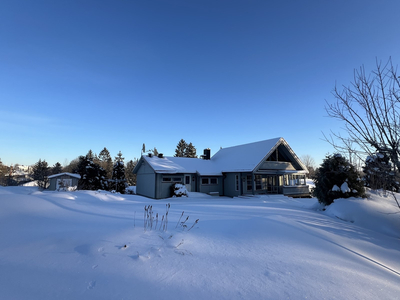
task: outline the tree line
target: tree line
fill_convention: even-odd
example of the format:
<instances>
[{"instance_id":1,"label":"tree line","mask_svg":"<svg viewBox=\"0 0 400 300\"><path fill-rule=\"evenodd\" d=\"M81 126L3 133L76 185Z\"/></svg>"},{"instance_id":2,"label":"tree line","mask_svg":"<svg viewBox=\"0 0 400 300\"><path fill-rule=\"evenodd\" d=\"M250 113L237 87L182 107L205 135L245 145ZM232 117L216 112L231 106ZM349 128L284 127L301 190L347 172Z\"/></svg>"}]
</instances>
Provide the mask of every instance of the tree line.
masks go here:
<instances>
[{"instance_id":1,"label":"tree line","mask_svg":"<svg viewBox=\"0 0 400 300\"><path fill-rule=\"evenodd\" d=\"M136 175L132 172L138 161L138 159L130 160L126 163L121 151L112 159L111 154L105 146L97 155L90 149L86 155L82 155L74 159L68 164L63 166L58 162L52 166L49 166L46 160L39 159L30 169L29 177L37 182L38 186L42 189L48 188L49 182L49 176L65 172L79 174L81 178L78 185L78 189L93 190L101 189L106 190L113 190L124 194L126 186L136 186ZM188 143L182 138L178 143L175 150L175 157L184 157L197 158L196 149L192 142ZM21 182L13 178L12 173L13 167L7 167L0 161L0 185L17 185ZM142 154L149 152L156 156L159 154L156 147L146 151L146 147L143 143Z\"/></svg>"}]
</instances>

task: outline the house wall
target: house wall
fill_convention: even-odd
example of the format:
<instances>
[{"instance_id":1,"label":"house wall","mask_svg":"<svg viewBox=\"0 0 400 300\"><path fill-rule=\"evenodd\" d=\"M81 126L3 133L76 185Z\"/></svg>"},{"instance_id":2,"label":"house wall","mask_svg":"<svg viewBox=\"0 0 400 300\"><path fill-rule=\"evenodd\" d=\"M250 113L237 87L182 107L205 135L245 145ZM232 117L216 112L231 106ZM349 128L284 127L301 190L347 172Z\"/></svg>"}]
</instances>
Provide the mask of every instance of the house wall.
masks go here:
<instances>
[{"instance_id":1,"label":"house wall","mask_svg":"<svg viewBox=\"0 0 400 300\"><path fill-rule=\"evenodd\" d=\"M54 177L49 179L49 185L48 190L56 190L57 180L60 179L72 179L72 186L77 186L78 184L79 179L78 178L67 175L62 175L60 176Z\"/></svg>"},{"instance_id":2,"label":"house wall","mask_svg":"<svg viewBox=\"0 0 400 300\"><path fill-rule=\"evenodd\" d=\"M227 196L232 197L236 197L242 194L241 190L242 186L241 174L239 173L225 173L224 176L224 195ZM236 180L236 176L238 176L238 188L237 185Z\"/></svg>"},{"instance_id":3,"label":"house wall","mask_svg":"<svg viewBox=\"0 0 400 300\"><path fill-rule=\"evenodd\" d=\"M156 179L156 199L168 198L172 196L171 189L171 188L174 184L175 183L183 183L184 178L184 174L157 174ZM163 178L165 177L174 178L180 178L180 181L163 182Z\"/></svg>"},{"instance_id":4,"label":"house wall","mask_svg":"<svg viewBox=\"0 0 400 300\"><path fill-rule=\"evenodd\" d=\"M205 193L210 193L217 192L220 194L218 195L223 195L224 190L223 189L224 180L222 176L198 176L197 183L197 188L198 192ZM203 184L202 182L203 178L207 178L212 179L210 178L217 179L217 184Z\"/></svg>"},{"instance_id":5,"label":"house wall","mask_svg":"<svg viewBox=\"0 0 400 300\"><path fill-rule=\"evenodd\" d=\"M150 166L144 161L142 161L137 173L136 194L152 198L156 198L156 192L155 194L156 188L155 189L156 180L156 174Z\"/></svg>"}]
</instances>

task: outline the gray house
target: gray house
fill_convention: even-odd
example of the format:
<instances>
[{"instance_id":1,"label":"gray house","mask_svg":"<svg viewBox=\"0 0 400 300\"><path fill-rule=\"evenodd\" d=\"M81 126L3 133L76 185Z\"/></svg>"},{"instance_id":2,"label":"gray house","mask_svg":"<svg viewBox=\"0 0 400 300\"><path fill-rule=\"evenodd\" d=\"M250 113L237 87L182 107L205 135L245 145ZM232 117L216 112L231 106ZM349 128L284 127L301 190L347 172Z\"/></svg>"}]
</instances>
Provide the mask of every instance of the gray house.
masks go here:
<instances>
[{"instance_id":1,"label":"gray house","mask_svg":"<svg viewBox=\"0 0 400 300\"><path fill-rule=\"evenodd\" d=\"M67 173L58 173L60 174L55 174L48 177L49 179L49 185L48 190L67 190L70 188L75 188L78 186L78 182L81 177L79 174Z\"/></svg>"},{"instance_id":2,"label":"gray house","mask_svg":"<svg viewBox=\"0 0 400 300\"><path fill-rule=\"evenodd\" d=\"M154 156L150 154L142 156L133 171L137 176L137 182L136 193L145 196L157 199L170 197L172 183L184 183L188 191L206 193L214 195L223 195L232 197L251 194L282 194L296 197L309 196L309 189L306 180L307 169L283 138L276 138L268 140L230 147L219 150L214 156L210 157L210 149L205 149L201 159L194 158L174 157Z\"/></svg>"}]
</instances>

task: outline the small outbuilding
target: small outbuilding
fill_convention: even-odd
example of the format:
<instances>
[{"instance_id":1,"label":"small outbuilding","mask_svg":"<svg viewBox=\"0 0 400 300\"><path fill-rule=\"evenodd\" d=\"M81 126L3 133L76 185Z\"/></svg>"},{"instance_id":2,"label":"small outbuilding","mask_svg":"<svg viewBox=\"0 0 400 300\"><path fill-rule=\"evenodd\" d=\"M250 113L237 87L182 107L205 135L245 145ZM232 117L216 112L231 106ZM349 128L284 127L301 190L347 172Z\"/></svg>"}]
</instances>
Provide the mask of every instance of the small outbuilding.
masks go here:
<instances>
[{"instance_id":1,"label":"small outbuilding","mask_svg":"<svg viewBox=\"0 0 400 300\"><path fill-rule=\"evenodd\" d=\"M66 173L61 173L52 175L48 177L49 181L49 185L48 190L63 190L76 189L78 185L78 182L81 177L79 174L70 173L64 172Z\"/></svg>"}]
</instances>

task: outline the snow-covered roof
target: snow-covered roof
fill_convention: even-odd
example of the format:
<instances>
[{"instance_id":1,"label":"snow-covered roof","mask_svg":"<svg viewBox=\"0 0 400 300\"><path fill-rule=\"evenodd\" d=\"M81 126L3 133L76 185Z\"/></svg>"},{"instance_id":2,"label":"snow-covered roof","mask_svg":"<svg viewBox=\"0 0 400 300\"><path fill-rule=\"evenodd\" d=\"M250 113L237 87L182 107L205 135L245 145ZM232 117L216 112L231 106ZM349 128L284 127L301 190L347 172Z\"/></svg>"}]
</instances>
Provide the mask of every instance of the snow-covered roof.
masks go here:
<instances>
[{"instance_id":1,"label":"snow-covered roof","mask_svg":"<svg viewBox=\"0 0 400 300\"><path fill-rule=\"evenodd\" d=\"M63 173L56 174L49 176L48 177L48 178L52 178L61 176L66 175L80 179L82 177L78 174L65 172Z\"/></svg>"},{"instance_id":2,"label":"snow-covered roof","mask_svg":"<svg viewBox=\"0 0 400 300\"><path fill-rule=\"evenodd\" d=\"M223 172L250 172L254 170L263 160L267 156L269 156L270 152L275 149L278 144L284 138L276 138L272 139L256 142L224 148L219 150L211 159L219 168Z\"/></svg>"},{"instance_id":3,"label":"snow-covered roof","mask_svg":"<svg viewBox=\"0 0 400 300\"><path fill-rule=\"evenodd\" d=\"M218 176L225 172L253 172L280 144L284 144L292 154L294 159L306 170L301 162L287 144L282 137L252 143L229 147L221 149L209 160L181 157L173 157L141 156L151 167L157 173L168 173L172 174L181 173L197 173L200 175Z\"/></svg>"},{"instance_id":4,"label":"snow-covered roof","mask_svg":"<svg viewBox=\"0 0 400 300\"><path fill-rule=\"evenodd\" d=\"M222 175L221 170L218 170L211 160L206 160L193 158L181 157L166 157L160 158L156 156L141 156L152 168L156 173L168 173L172 174L181 173L198 173L201 175Z\"/></svg>"}]
</instances>

